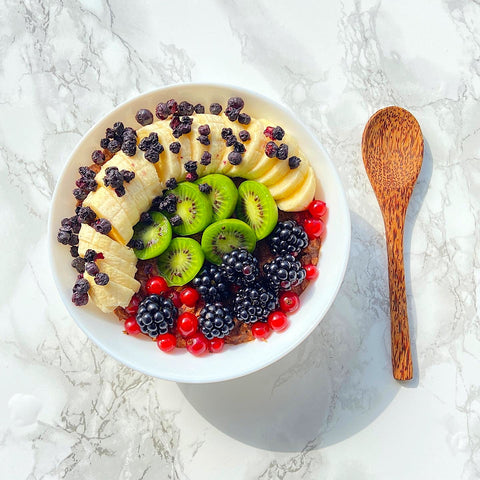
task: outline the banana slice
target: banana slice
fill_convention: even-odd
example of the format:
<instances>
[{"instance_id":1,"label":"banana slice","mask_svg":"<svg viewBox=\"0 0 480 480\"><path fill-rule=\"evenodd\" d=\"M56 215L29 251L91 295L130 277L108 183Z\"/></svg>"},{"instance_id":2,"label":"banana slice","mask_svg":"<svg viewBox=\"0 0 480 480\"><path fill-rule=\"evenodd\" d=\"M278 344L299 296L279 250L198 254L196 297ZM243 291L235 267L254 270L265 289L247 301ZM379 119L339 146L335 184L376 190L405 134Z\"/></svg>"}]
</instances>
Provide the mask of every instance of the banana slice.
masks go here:
<instances>
[{"instance_id":1,"label":"banana slice","mask_svg":"<svg viewBox=\"0 0 480 480\"><path fill-rule=\"evenodd\" d=\"M130 264L136 264L137 259L132 249L121 244L113 240L109 237L98 232L87 224L82 224L79 234L79 252L81 256L84 256L86 250L89 248L94 249L97 253L102 252L106 257L106 254L114 256Z\"/></svg>"},{"instance_id":2,"label":"banana slice","mask_svg":"<svg viewBox=\"0 0 480 480\"><path fill-rule=\"evenodd\" d=\"M277 205L279 209L287 212L302 211L306 209L314 197L316 188L316 178L312 168L310 166L305 180L291 196L282 199L277 202Z\"/></svg>"},{"instance_id":3,"label":"banana slice","mask_svg":"<svg viewBox=\"0 0 480 480\"><path fill-rule=\"evenodd\" d=\"M281 179L268 187L272 195L276 201L290 196L297 190L304 181L308 173L310 167L307 161L302 160L298 168L292 169ZM304 158L302 155L300 158Z\"/></svg>"},{"instance_id":4,"label":"banana slice","mask_svg":"<svg viewBox=\"0 0 480 480\"><path fill-rule=\"evenodd\" d=\"M132 276L128 275L110 264L107 259L97 259L96 263L100 270L100 272L106 273L109 277L111 281L128 288L136 292L140 289L140 283Z\"/></svg>"},{"instance_id":5,"label":"banana slice","mask_svg":"<svg viewBox=\"0 0 480 480\"><path fill-rule=\"evenodd\" d=\"M109 313L119 306L122 307L126 307L129 303L132 297L135 292L131 289L111 281L105 286L100 286L95 283L93 277L85 273L84 278L89 282L90 286L88 293L91 299L100 310L106 313Z\"/></svg>"},{"instance_id":6,"label":"banana slice","mask_svg":"<svg viewBox=\"0 0 480 480\"><path fill-rule=\"evenodd\" d=\"M118 201L115 192L111 189L99 186L95 192L91 192L84 201L83 205L91 208L99 218L104 218L110 221L112 228L109 236L124 245L129 241L133 234L132 222L131 221Z\"/></svg>"}]
</instances>

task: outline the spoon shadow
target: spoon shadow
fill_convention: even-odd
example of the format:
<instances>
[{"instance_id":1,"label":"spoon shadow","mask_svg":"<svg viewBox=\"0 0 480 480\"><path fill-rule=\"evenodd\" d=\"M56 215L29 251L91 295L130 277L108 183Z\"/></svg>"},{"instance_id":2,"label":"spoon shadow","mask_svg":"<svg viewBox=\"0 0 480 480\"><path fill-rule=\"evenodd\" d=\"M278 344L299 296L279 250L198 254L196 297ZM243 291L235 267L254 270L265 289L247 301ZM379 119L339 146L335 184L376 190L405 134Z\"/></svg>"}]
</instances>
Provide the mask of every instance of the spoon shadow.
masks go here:
<instances>
[{"instance_id":1,"label":"spoon shadow","mask_svg":"<svg viewBox=\"0 0 480 480\"><path fill-rule=\"evenodd\" d=\"M417 316L411 284L411 245L413 232L417 217L423 203L428 190L432 175L433 169L433 160L431 150L428 143L424 138L424 152L422 166L410 200L406 215L404 233L404 248L405 278L407 298L407 302L413 367L413 376L412 380L400 382L402 386L409 388L415 388L419 385L420 371L418 361L418 355L416 346L417 322Z\"/></svg>"},{"instance_id":2,"label":"spoon shadow","mask_svg":"<svg viewBox=\"0 0 480 480\"><path fill-rule=\"evenodd\" d=\"M209 422L225 434L248 445L272 451L300 451L304 449L320 448L342 441L366 427L385 409L401 387L392 378L389 351L384 339L389 335L387 268L384 241L380 233L358 215L352 212L352 244L346 276L335 302L319 326L299 347L271 366L242 378L215 384L177 384L187 401Z\"/></svg>"}]
</instances>

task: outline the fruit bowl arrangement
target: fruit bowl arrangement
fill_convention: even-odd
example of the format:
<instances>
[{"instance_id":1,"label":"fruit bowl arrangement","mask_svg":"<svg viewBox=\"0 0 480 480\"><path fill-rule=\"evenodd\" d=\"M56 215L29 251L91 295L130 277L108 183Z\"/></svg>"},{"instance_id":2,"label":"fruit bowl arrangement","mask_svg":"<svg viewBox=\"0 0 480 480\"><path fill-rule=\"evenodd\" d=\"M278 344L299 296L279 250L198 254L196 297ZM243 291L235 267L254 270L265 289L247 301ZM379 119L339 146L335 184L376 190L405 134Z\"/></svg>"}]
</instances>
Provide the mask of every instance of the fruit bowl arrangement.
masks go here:
<instances>
[{"instance_id":1,"label":"fruit bowl arrangement","mask_svg":"<svg viewBox=\"0 0 480 480\"><path fill-rule=\"evenodd\" d=\"M327 208L327 186L318 181L318 173L306 146L284 120L285 111L276 118L258 115L259 98L247 91L227 95L219 87L184 85L145 95L120 107L91 131L77 149L58 183L50 218L52 260L54 275L61 275L62 297L66 302L65 281L70 278L69 309L82 328L109 353L129 365L153 375L180 381L217 381L245 374L278 359L278 349L260 359L254 368L237 363L246 353L235 353L256 344L268 345L251 340L267 340L272 332L283 332L281 338L295 328L297 312L311 302L310 285L331 280L317 266L330 236L330 224L349 227L348 212L340 210L340 222L333 216L339 207ZM219 376L218 371L192 377L187 358L203 357L204 362L217 364L220 351L222 357L234 359L230 372ZM350 239L347 230L342 247L341 264L334 279L336 290L342 278ZM316 316L280 355L284 354L320 321ZM71 255L69 275L66 261L61 268L56 258L60 248ZM158 347L155 366L148 365L153 359L145 340ZM116 317L122 323L114 339L111 319ZM319 310L325 310L337 292L331 292ZM336 202L345 202L341 188ZM68 189L67 171L70 178L69 198L64 196ZM330 177L338 183L334 170ZM178 362L177 372L171 358ZM127 348L123 338L131 341Z\"/></svg>"}]
</instances>

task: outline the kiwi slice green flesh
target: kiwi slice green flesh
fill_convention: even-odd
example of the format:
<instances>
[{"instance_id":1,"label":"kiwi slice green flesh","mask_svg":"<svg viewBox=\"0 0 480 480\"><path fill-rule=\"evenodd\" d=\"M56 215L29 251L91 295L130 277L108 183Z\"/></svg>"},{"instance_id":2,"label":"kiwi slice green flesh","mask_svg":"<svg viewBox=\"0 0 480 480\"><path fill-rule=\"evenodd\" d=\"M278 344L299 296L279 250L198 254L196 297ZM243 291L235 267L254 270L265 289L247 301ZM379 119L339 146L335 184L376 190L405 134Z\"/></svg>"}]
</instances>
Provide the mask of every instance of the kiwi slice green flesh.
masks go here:
<instances>
[{"instance_id":1,"label":"kiwi slice green flesh","mask_svg":"<svg viewBox=\"0 0 480 480\"><path fill-rule=\"evenodd\" d=\"M210 174L196 181L197 184L208 184L212 189L210 193L206 194L211 202L213 210L213 221L225 219L230 217L235 209L238 197L238 192L236 186L230 178L224 175L218 174Z\"/></svg>"},{"instance_id":2,"label":"kiwi slice green flesh","mask_svg":"<svg viewBox=\"0 0 480 480\"><path fill-rule=\"evenodd\" d=\"M218 221L207 227L203 233L201 243L206 258L212 263L219 265L222 261L223 255L232 251L237 248L244 248L251 252L255 249L256 241L255 234L251 227L241 220L235 219L227 219Z\"/></svg>"},{"instance_id":3,"label":"kiwi slice green flesh","mask_svg":"<svg viewBox=\"0 0 480 480\"><path fill-rule=\"evenodd\" d=\"M199 243L192 238L175 237L170 243L168 247L157 260L157 264L160 275L164 278L169 286L182 286L191 281L202 268L204 260L204 253Z\"/></svg>"},{"instance_id":4,"label":"kiwi slice green flesh","mask_svg":"<svg viewBox=\"0 0 480 480\"><path fill-rule=\"evenodd\" d=\"M149 212L153 222L152 224L138 223L134 228L134 232L133 239L138 239L142 241L144 245L144 249L134 249L135 254L140 260L145 260L153 258L163 253L167 248L170 243L172 236L172 228L168 219L161 212Z\"/></svg>"},{"instance_id":5,"label":"kiwi slice green flesh","mask_svg":"<svg viewBox=\"0 0 480 480\"><path fill-rule=\"evenodd\" d=\"M199 191L198 186L188 182L182 182L174 189L169 192L175 194L178 198L176 214L180 216L182 220L182 224L178 226L173 227L173 231L180 236L191 235L200 232L211 222L212 216L212 206L206 195Z\"/></svg>"},{"instance_id":6,"label":"kiwi slice green flesh","mask_svg":"<svg viewBox=\"0 0 480 480\"><path fill-rule=\"evenodd\" d=\"M273 230L278 220L278 209L275 200L266 186L260 183L253 181L245 181L238 187L239 199L237 204L236 213L238 218L246 222L253 230L258 240L262 239L269 235Z\"/></svg>"}]
</instances>

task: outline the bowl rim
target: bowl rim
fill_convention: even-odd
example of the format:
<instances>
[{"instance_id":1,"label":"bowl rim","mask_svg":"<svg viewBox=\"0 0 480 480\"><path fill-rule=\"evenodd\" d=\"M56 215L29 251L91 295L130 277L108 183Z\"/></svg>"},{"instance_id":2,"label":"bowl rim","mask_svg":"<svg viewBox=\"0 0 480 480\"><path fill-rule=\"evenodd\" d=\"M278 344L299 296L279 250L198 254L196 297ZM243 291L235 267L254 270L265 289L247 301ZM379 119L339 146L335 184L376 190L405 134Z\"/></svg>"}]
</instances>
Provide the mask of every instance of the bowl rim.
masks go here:
<instances>
[{"instance_id":1,"label":"bowl rim","mask_svg":"<svg viewBox=\"0 0 480 480\"><path fill-rule=\"evenodd\" d=\"M50 269L54 280L58 295L75 323L90 340L98 347L121 364L154 378L183 383L214 383L231 380L245 376L265 368L279 360L291 352L305 340L321 322L331 307L337 296L343 282L349 259L351 244L351 221L348 203L344 188L335 166L323 145L306 125L289 107L254 90L232 84L217 82L183 82L164 85L130 97L103 115L83 134L64 163L55 185L50 202L47 226L47 244ZM116 111L123 108L132 102L137 101L156 93L160 95L163 91L177 87L184 88L211 88L228 89L234 92L243 93L251 97L256 97L265 102L271 104L287 116L293 117L298 124L311 138L315 145L319 149L331 168L332 174L339 187L339 194L342 200L341 210L345 221L345 229L348 233L344 247L342 263L339 273L338 282L328 302L324 304L322 309L317 316L318 320L314 322L286 348L260 364L256 364L238 373L205 380L174 374L161 376L136 365L127 358L121 357L114 352L108 345L100 341L76 316L73 305L65 300L60 290L60 280L57 275L54 262L54 242L52 233L53 223L54 200L72 161L75 157L83 142L97 127Z\"/></svg>"}]
</instances>

